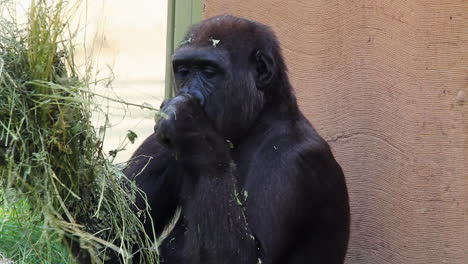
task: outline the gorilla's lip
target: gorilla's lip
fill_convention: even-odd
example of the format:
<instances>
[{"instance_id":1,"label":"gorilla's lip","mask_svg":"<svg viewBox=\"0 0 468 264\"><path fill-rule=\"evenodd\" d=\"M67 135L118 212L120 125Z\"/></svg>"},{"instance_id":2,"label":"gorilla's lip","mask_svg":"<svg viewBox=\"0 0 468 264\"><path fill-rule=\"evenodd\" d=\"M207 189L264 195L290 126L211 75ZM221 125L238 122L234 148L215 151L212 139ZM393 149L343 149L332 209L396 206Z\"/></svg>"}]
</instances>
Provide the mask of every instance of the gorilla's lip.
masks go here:
<instances>
[{"instance_id":1,"label":"gorilla's lip","mask_svg":"<svg viewBox=\"0 0 468 264\"><path fill-rule=\"evenodd\" d=\"M163 113L169 116L173 114L176 114L178 110L177 109L179 105L184 104L191 100L194 100L203 107L204 103L204 98L201 92L199 91L190 91L190 92L178 94L178 95L169 100L169 102L161 109Z\"/></svg>"},{"instance_id":2,"label":"gorilla's lip","mask_svg":"<svg viewBox=\"0 0 468 264\"><path fill-rule=\"evenodd\" d=\"M172 100L180 96L184 96L189 98L193 98L202 106L204 106L205 102L205 97L202 91L201 91L197 89L188 89L184 91L182 91L175 97ZM177 101L173 103L179 103ZM179 99L177 100L181 100L183 99Z\"/></svg>"},{"instance_id":3,"label":"gorilla's lip","mask_svg":"<svg viewBox=\"0 0 468 264\"><path fill-rule=\"evenodd\" d=\"M176 113L177 107L177 105L184 103L191 99L193 96L187 93L182 93L184 94L180 94L170 100L170 102L167 106L162 109L165 114L170 115L174 113Z\"/></svg>"}]
</instances>

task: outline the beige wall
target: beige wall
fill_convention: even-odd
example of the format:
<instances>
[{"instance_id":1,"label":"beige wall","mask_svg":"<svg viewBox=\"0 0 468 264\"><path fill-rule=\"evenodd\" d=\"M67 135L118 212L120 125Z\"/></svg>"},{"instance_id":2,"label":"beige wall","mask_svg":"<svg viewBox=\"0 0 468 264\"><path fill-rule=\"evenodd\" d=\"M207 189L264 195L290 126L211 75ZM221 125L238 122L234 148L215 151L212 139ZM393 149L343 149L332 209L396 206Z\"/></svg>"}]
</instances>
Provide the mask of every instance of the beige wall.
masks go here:
<instances>
[{"instance_id":1,"label":"beige wall","mask_svg":"<svg viewBox=\"0 0 468 264\"><path fill-rule=\"evenodd\" d=\"M283 47L283 52L289 65L290 76L302 109L318 130L330 143L338 160L344 169L349 187L352 210L352 235L347 262L352 264L417 263L423 264L434 263L468 264L468 68L468 0L417 0L347 1L343 0L273 1L205 0L205 17L227 13L246 17L269 24L277 33Z\"/></svg>"},{"instance_id":2,"label":"beige wall","mask_svg":"<svg viewBox=\"0 0 468 264\"><path fill-rule=\"evenodd\" d=\"M78 39L85 39L86 49L79 49L77 55L83 64L85 59L92 60L95 70L102 79L114 75L112 89L99 87L98 93L114 98L118 97L129 102L139 104L147 103L158 108L164 96L164 90L166 43L167 0L141 0L137 1L119 0L93 0L86 2L77 21L87 21L87 23L79 22L82 29ZM136 108L125 109L122 104L110 103L109 108L109 115L111 125L108 129L104 146L107 151L118 148L125 138L128 129L136 132L139 136L135 144L130 144L125 147L125 151L119 153L116 160L118 162L126 161L140 143L152 132L154 124L154 113ZM106 110L108 101L97 99ZM102 117L97 123L102 124Z\"/></svg>"}]
</instances>

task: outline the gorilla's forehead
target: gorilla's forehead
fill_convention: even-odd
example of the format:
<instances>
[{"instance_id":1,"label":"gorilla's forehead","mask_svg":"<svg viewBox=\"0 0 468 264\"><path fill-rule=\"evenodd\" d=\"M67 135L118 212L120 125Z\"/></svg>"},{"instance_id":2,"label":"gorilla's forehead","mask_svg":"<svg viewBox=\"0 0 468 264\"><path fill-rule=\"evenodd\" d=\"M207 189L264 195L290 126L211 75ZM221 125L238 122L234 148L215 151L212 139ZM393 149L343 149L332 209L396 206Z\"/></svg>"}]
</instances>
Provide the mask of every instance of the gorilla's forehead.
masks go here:
<instances>
[{"instance_id":1,"label":"gorilla's forehead","mask_svg":"<svg viewBox=\"0 0 468 264\"><path fill-rule=\"evenodd\" d=\"M227 67L229 62L228 55L227 51L223 49L210 46L202 46L184 45L176 50L172 58L172 62L183 62L200 61L204 61L211 62L217 64L222 64Z\"/></svg>"},{"instance_id":2,"label":"gorilla's forehead","mask_svg":"<svg viewBox=\"0 0 468 264\"><path fill-rule=\"evenodd\" d=\"M238 17L227 15L213 17L205 20L193 26L187 34L173 58L173 61L182 58L201 58L211 60L223 61L232 65L239 64L244 64L248 62L249 58L259 50L275 51L275 54L279 52L279 45L274 34L268 26L254 21Z\"/></svg>"},{"instance_id":3,"label":"gorilla's forehead","mask_svg":"<svg viewBox=\"0 0 468 264\"><path fill-rule=\"evenodd\" d=\"M185 43L193 45L201 46L224 47L228 49L241 46L246 43L252 45L255 41L255 40L261 32L266 29L266 26L256 22L247 19L226 15L213 17L193 26L186 36Z\"/></svg>"}]
</instances>

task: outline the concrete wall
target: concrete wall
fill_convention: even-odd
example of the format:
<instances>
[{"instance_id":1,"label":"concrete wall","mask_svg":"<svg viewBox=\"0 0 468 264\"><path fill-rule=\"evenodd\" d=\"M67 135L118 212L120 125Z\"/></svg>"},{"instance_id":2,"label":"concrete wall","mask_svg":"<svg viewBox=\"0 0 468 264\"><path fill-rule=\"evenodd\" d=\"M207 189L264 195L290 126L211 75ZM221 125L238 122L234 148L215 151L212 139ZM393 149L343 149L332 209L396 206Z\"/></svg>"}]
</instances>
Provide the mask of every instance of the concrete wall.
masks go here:
<instances>
[{"instance_id":1,"label":"concrete wall","mask_svg":"<svg viewBox=\"0 0 468 264\"><path fill-rule=\"evenodd\" d=\"M310 120L331 145L346 174L352 205L352 235L347 262L351 264L419 263L424 264L435 263L468 264L468 11L468 0L384 0L380 1L310 0L273 1L205 0L205 17L227 13L246 17L271 25L281 41L293 84L302 109Z\"/></svg>"}]
</instances>

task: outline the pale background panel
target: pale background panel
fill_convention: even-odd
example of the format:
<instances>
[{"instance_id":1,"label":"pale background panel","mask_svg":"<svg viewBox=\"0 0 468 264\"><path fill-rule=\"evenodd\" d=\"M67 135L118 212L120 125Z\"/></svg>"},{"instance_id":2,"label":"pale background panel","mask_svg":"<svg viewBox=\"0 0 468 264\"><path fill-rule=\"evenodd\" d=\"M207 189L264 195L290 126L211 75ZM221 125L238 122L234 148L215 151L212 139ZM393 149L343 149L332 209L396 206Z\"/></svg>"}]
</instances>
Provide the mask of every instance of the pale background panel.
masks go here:
<instances>
[{"instance_id":1,"label":"pale background panel","mask_svg":"<svg viewBox=\"0 0 468 264\"><path fill-rule=\"evenodd\" d=\"M164 95L165 61L166 47L167 0L141 0L137 1L119 0L92 0L82 7L88 16L81 15L81 21L87 21L87 23L80 22L81 29L79 39L85 35L85 49L81 48L77 50L77 56L83 65L85 59L90 60L94 63L93 68L100 78L114 76L112 88L98 87L97 92L107 96L138 104L149 104L158 109ZM110 103L107 108L107 101L98 99L106 111L108 109L110 126L107 130L104 147L106 151L118 148L125 138L129 129L137 133L138 137L136 143L126 145L125 150L118 154L115 162L122 162L127 160L139 144L153 131L154 121L154 112L133 107L127 108L117 103ZM102 115L97 123L102 124Z\"/></svg>"}]
</instances>

